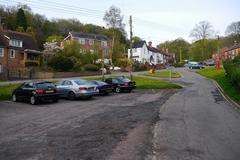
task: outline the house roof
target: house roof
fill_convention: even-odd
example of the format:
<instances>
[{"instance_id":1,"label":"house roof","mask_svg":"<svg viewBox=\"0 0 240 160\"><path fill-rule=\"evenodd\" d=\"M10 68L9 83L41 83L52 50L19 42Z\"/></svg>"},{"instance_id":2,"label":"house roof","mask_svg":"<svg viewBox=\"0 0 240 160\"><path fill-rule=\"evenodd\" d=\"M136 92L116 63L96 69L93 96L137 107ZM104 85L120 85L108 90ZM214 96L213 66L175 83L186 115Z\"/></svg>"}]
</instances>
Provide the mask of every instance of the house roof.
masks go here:
<instances>
[{"instance_id":1,"label":"house roof","mask_svg":"<svg viewBox=\"0 0 240 160\"><path fill-rule=\"evenodd\" d=\"M39 49L36 42L31 35L30 35L26 33L19 32L8 30L4 31L1 31L0 34L0 46L7 47L11 47L13 46L9 46L9 40L12 39L17 40L21 40L23 42L23 46L24 47L20 48L26 50L24 49L39 51ZM19 47L15 47L13 48L17 48Z\"/></svg>"},{"instance_id":2,"label":"house roof","mask_svg":"<svg viewBox=\"0 0 240 160\"><path fill-rule=\"evenodd\" d=\"M69 34L73 37L81 38L94 39L101 41L102 40L109 41L110 40L107 36L99 34L94 34L79 32L69 32Z\"/></svg>"},{"instance_id":3,"label":"house roof","mask_svg":"<svg viewBox=\"0 0 240 160\"><path fill-rule=\"evenodd\" d=\"M240 44L236 44L232 46L227 49L227 51L233 50L239 48L240 48Z\"/></svg>"},{"instance_id":4,"label":"house roof","mask_svg":"<svg viewBox=\"0 0 240 160\"><path fill-rule=\"evenodd\" d=\"M137 41L139 42L134 42L132 48L142 48L145 43L146 45L146 41Z\"/></svg>"}]
</instances>

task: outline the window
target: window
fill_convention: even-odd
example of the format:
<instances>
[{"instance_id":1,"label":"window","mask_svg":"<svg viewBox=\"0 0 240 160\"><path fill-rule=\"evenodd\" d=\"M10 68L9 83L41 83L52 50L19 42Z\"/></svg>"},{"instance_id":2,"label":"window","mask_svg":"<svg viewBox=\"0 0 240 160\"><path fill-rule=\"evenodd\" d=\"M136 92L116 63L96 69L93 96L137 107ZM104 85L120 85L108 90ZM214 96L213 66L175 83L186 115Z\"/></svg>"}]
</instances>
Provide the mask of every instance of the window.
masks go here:
<instances>
[{"instance_id":1,"label":"window","mask_svg":"<svg viewBox=\"0 0 240 160\"><path fill-rule=\"evenodd\" d=\"M85 44L85 39L81 38L79 38L79 43L81 44Z\"/></svg>"},{"instance_id":2,"label":"window","mask_svg":"<svg viewBox=\"0 0 240 160\"><path fill-rule=\"evenodd\" d=\"M0 57L4 57L4 48L0 48Z\"/></svg>"},{"instance_id":3,"label":"window","mask_svg":"<svg viewBox=\"0 0 240 160\"><path fill-rule=\"evenodd\" d=\"M107 47L107 41L101 41L101 46L106 47Z\"/></svg>"},{"instance_id":4,"label":"window","mask_svg":"<svg viewBox=\"0 0 240 160\"><path fill-rule=\"evenodd\" d=\"M93 39L89 39L89 45L94 45L94 40Z\"/></svg>"},{"instance_id":5,"label":"window","mask_svg":"<svg viewBox=\"0 0 240 160\"><path fill-rule=\"evenodd\" d=\"M0 73L4 72L3 71L2 64L0 64Z\"/></svg>"},{"instance_id":6,"label":"window","mask_svg":"<svg viewBox=\"0 0 240 160\"><path fill-rule=\"evenodd\" d=\"M92 49L90 49L90 53L93 54L94 52L94 50Z\"/></svg>"},{"instance_id":7,"label":"window","mask_svg":"<svg viewBox=\"0 0 240 160\"><path fill-rule=\"evenodd\" d=\"M15 50L11 49L10 52L10 58L15 58Z\"/></svg>"},{"instance_id":8,"label":"window","mask_svg":"<svg viewBox=\"0 0 240 160\"><path fill-rule=\"evenodd\" d=\"M23 45L22 41L19 40L15 40L13 39L9 41L9 45L11 46L18 47L22 47L22 43Z\"/></svg>"}]
</instances>

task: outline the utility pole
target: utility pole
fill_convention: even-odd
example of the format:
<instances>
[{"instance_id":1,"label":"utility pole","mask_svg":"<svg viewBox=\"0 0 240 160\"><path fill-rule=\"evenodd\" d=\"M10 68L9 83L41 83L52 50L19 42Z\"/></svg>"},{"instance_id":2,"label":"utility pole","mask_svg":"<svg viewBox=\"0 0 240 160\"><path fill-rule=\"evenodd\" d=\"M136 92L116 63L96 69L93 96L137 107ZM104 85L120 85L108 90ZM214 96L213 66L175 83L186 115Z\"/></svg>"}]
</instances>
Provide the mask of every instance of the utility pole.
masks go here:
<instances>
[{"instance_id":1,"label":"utility pole","mask_svg":"<svg viewBox=\"0 0 240 160\"><path fill-rule=\"evenodd\" d=\"M132 38L133 34L132 29L132 17L130 14L130 22L129 20L130 26L130 59L132 62L132 55L133 57L132 52ZM133 79L132 74L133 66L131 63L130 75L131 81Z\"/></svg>"},{"instance_id":2,"label":"utility pole","mask_svg":"<svg viewBox=\"0 0 240 160\"><path fill-rule=\"evenodd\" d=\"M180 47L180 63L182 63L182 47Z\"/></svg>"}]
</instances>

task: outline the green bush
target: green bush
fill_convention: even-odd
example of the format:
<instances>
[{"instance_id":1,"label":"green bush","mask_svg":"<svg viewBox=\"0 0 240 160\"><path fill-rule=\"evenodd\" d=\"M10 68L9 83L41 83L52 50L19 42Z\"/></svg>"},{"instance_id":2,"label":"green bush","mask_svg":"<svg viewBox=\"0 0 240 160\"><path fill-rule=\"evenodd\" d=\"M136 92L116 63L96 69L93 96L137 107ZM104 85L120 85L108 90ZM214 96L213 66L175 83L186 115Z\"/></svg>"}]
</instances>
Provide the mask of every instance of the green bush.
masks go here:
<instances>
[{"instance_id":1,"label":"green bush","mask_svg":"<svg viewBox=\"0 0 240 160\"><path fill-rule=\"evenodd\" d=\"M229 77L232 82L236 84L240 87L240 55L236 57L232 60L229 59L229 60L224 61L223 65L227 76Z\"/></svg>"},{"instance_id":2,"label":"green bush","mask_svg":"<svg viewBox=\"0 0 240 160\"><path fill-rule=\"evenodd\" d=\"M175 67L184 67L184 64L186 63L173 63L172 65Z\"/></svg>"},{"instance_id":3,"label":"green bush","mask_svg":"<svg viewBox=\"0 0 240 160\"><path fill-rule=\"evenodd\" d=\"M148 70L148 64L141 64L137 62L136 61L133 65L134 70L137 71L144 71Z\"/></svg>"},{"instance_id":4,"label":"green bush","mask_svg":"<svg viewBox=\"0 0 240 160\"><path fill-rule=\"evenodd\" d=\"M71 57L68 57L60 55L58 55L51 57L48 61L48 65L54 69L54 70L59 71L68 71L72 70L74 66L74 62L72 61Z\"/></svg>"},{"instance_id":5,"label":"green bush","mask_svg":"<svg viewBox=\"0 0 240 160\"><path fill-rule=\"evenodd\" d=\"M85 64L83 67L85 71L99 71L99 67L97 65L91 64Z\"/></svg>"},{"instance_id":6,"label":"green bush","mask_svg":"<svg viewBox=\"0 0 240 160\"><path fill-rule=\"evenodd\" d=\"M39 66L39 63L35 61L26 61L25 64L26 67L34 67Z\"/></svg>"}]
</instances>

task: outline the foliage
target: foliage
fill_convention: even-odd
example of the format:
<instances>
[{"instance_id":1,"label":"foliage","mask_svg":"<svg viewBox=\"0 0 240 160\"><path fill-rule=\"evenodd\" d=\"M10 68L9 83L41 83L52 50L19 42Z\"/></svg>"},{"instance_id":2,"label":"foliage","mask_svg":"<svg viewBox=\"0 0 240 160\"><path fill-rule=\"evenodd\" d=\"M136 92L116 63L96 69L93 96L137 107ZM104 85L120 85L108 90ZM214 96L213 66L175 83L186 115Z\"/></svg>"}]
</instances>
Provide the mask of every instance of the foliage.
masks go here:
<instances>
[{"instance_id":1,"label":"foliage","mask_svg":"<svg viewBox=\"0 0 240 160\"><path fill-rule=\"evenodd\" d=\"M226 30L226 34L229 35L240 35L240 21L236 22L234 22L229 25Z\"/></svg>"},{"instance_id":2,"label":"foliage","mask_svg":"<svg viewBox=\"0 0 240 160\"><path fill-rule=\"evenodd\" d=\"M100 68L96 65L92 64L85 64L83 67L85 71L98 71L99 69Z\"/></svg>"},{"instance_id":3,"label":"foliage","mask_svg":"<svg viewBox=\"0 0 240 160\"><path fill-rule=\"evenodd\" d=\"M13 90L19 86L21 85L19 84L11 84L7 85L0 85L0 100L5 100L10 99L12 94Z\"/></svg>"},{"instance_id":4,"label":"foliage","mask_svg":"<svg viewBox=\"0 0 240 160\"><path fill-rule=\"evenodd\" d=\"M50 66L55 70L58 71L68 71L72 70L73 66L74 68L74 63L72 59L71 58L71 57L66 56L59 54L54 56L53 56L49 59L48 64Z\"/></svg>"},{"instance_id":5,"label":"foliage","mask_svg":"<svg viewBox=\"0 0 240 160\"><path fill-rule=\"evenodd\" d=\"M16 15L16 26L20 27L24 27L23 28L25 32L28 26L26 17L23 9L21 8L19 8Z\"/></svg>"},{"instance_id":6,"label":"foliage","mask_svg":"<svg viewBox=\"0 0 240 160\"><path fill-rule=\"evenodd\" d=\"M227 78L223 69L217 70L213 67L210 67L196 72L206 77L216 80L218 84L222 87L225 93L234 100L239 103L240 103L240 91L236 84L232 83L232 82L228 77Z\"/></svg>"},{"instance_id":7,"label":"foliage","mask_svg":"<svg viewBox=\"0 0 240 160\"><path fill-rule=\"evenodd\" d=\"M25 64L26 67L34 67L39 66L39 63L34 61L26 61Z\"/></svg>"},{"instance_id":8,"label":"foliage","mask_svg":"<svg viewBox=\"0 0 240 160\"><path fill-rule=\"evenodd\" d=\"M123 69L124 69L132 64L132 61L127 58L120 58L119 60L118 58L117 65L118 66Z\"/></svg>"},{"instance_id":9,"label":"foliage","mask_svg":"<svg viewBox=\"0 0 240 160\"><path fill-rule=\"evenodd\" d=\"M185 62L184 64L184 62L180 63L173 63L172 65L175 67L184 67Z\"/></svg>"},{"instance_id":10,"label":"foliage","mask_svg":"<svg viewBox=\"0 0 240 160\"><path fill-rule=\"evenodd\" d=\"M182 60L189 59L189 55L188 55L190 47L190 44L188 42L181 38L178 38L178 39L171 41L167 41L158 45L158 48L161 50L166 51L164 50L168 49L168 52L171 53L175 54L176 61L179 62L180 62L180 51L181 49L182 59Z\"/></svg>"},{"instance_id":11,"label":"foliage","mask_svg":"<svg viewBox=\"0 0 240 160\"><path fill-rule=\"evenodd\" d=\"M48 37L47 36L46 42L56 42L58 46L59 44L60 46L60 44L63 40L64 39L63 36L56 35L52 35Z\"/></svg>"},{"instance_id":12,"label":"foliage","mask_svg":"<svg viewBox=\"0 0 240 160\"><path fill-rule=\"evenodd\" d=\"M134 62L133 65L134 71L146 71L148 68L148 64L142 64L138 62Z\"/></svg>"},{"instance_id":13,"label":"foliage","mask_svg":"<svg viewBox=\"0 0 240 160\"><path fill-rule=\"evenodd\" d=\"M226 72L227 75L232 82L236 84L240 87L240 55L236 57L232 60L229 59L229 60L224 61L224 68Z\"/></svg>"},{"instance_id":14,"label":"foliage","mask_svg":"<svg viewBox=\"0 0 240 160\"><path fill-rule=\"evenodd\" d=\"M135 35L132 39L134 43L135 42L143 41L140 37L136 36Z\"/></svg>"}]
</instances>

